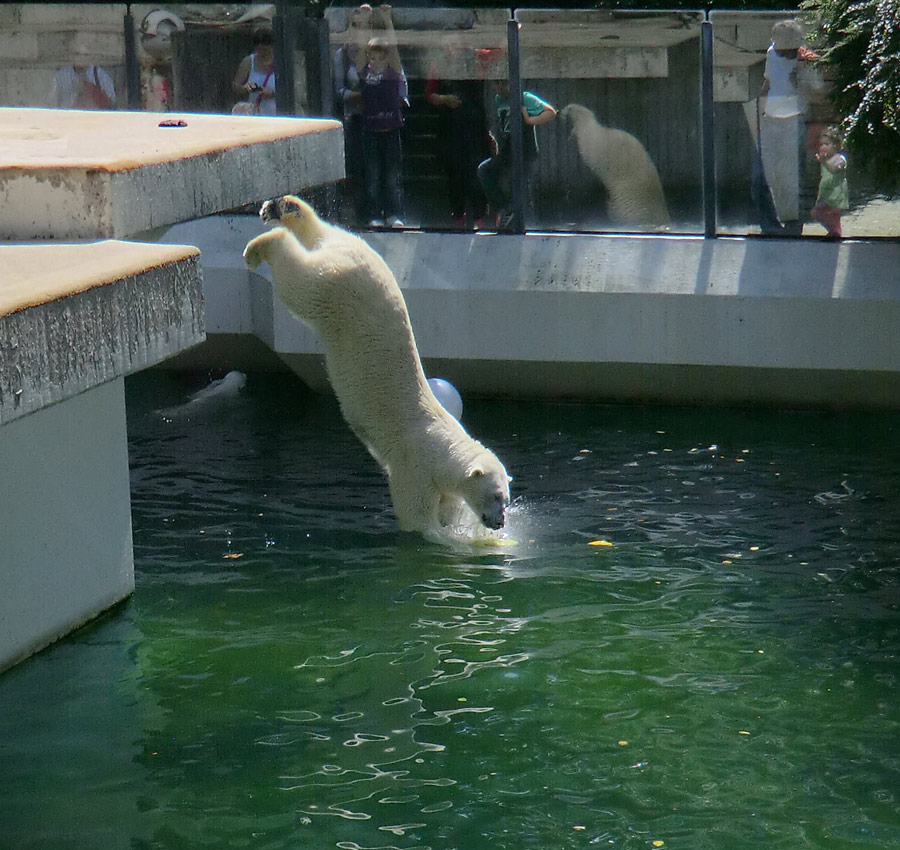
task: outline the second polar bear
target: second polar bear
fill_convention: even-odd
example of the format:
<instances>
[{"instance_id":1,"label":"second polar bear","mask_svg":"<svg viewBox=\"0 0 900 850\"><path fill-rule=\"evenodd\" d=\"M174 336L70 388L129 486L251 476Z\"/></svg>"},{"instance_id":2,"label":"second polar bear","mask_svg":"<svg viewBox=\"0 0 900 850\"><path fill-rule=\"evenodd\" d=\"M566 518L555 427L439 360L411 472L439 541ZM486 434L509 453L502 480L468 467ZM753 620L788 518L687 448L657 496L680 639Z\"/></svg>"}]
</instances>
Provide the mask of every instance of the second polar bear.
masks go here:
<instances>
[{"instance_id":1,"label":"second polar bear","mask_svg":"<svg viewBox=\"0 0 900 850\"><path fill-rule=\"evenodd\" d=\"M667 225L670 219L658 172L647 152L639 140L629 133L600 124L591 110L579 104L570 104L562 110L563 117L570 122L581 158L606 190L608 197L607 207L609 218L615 223L659 227Z\"/></svg>"},{"instance_id":2,"label":"second polar bear","mask_svg":"<svg viewBox=\"0 0 900 850\"><path fill-rule=\"evenodd\" d=\"M271 269L276 291L291 312L319 333L326 345L326 369L346 421L386 472L396 516L402 530L437 533L444 527L463 523L466 504L485 527L496 530L504 526L510 480L503 465L491 451L470 436L435 397L424 375L403 296L391 271L380 256L359 237L322 221L308 204L292 195L266 202L259 214L275 228L250 240L244 252L245 263L253 271L264 261Z\"/></svg>"}]
</instances>

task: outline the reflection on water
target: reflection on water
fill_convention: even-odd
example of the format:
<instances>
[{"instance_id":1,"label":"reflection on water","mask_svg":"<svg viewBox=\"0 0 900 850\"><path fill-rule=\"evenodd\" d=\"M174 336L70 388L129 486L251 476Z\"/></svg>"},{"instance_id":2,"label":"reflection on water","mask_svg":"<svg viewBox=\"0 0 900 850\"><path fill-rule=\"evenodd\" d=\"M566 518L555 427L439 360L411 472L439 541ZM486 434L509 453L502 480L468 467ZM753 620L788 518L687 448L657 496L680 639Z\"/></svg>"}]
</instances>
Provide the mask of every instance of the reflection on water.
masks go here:
<instances>
[{"instance_id":1,"label":"reflection on water","mask_svg":"<svg viewBox=\"0 0 900 850\"><path fill-rule=\"evenodd\" d=\"M466 403L466 425L497 452L515 477L508 545L499 550L443 547L397 532L381 472L348 432L331 401L304 395L291 378L250 376L246 391L211 422L166 422L153 413L195 390L159 373L128 383L137 592L127 606L0 679L0 847L7 848L413 848L692 848L892 848L900 845L897 677L900 532L900 480L894 416Z\"/></svg>"}]
</instances>

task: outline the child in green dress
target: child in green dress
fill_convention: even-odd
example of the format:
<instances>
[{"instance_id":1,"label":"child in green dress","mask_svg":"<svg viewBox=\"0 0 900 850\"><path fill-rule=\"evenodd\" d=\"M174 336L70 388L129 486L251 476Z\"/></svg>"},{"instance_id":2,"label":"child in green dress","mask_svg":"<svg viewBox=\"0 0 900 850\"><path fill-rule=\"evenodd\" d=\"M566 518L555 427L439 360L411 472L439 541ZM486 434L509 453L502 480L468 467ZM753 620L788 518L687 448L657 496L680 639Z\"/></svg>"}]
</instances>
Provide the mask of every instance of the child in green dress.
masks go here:
<instances>
[{"instance_id":1,"label":"child in green dress","mask_svg":"<svg viewBox=\"0 0 900 850\"><path fill-rule=\"evenodd\" d=\"M822 224L827 229L827 237L837 239L842 238L841 221L841 211L849 208L849 195L847 177L847 157L842 151L842 141L839 132L834 128L827 128L821 133L816 158L820 165L821 173L816 203L811 212L811 217Z\"/></svg>"}]
</instances>

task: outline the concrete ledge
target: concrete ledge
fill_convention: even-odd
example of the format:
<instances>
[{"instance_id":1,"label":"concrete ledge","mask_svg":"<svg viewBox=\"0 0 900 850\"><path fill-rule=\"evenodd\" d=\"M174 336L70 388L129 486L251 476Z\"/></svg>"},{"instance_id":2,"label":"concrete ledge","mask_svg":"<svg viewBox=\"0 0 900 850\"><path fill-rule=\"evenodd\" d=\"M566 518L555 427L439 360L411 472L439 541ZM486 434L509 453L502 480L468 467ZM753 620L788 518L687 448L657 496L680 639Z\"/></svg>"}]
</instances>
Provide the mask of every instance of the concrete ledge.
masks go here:
<instances>
[{"instance_id":1,"label":"concrete ledge","mask_svg":"<svg viewBox=\"0 0 900 850\"><path fill-rule=\"evenodd\" d=\"M345 176L341 123L329 120L138 112L89 112L66 110L4 108L0 112L0 234L10 240L120 238L289 192L336 181ZM184 127L160 127L160 121L185 121Z\"/></svg>"},{"instance_id":2,"label":"concrete ledge","mask_svg":"<svg viewBox=\"0 0 900 850\"><path fill-rule=\"evenodd\" d=\"M15 275L0 283L0 425L140 369L151 366L205 338L204 331L199 251L194 247L148 245L119 242L104 242L95 244L0 246L0 267L13 270Z\"/></svg>"},{"instance_id":3,"label":"concrete ledge","mask_svg":"<svg viewBox=\"0 0 900 850\"><path fill-rule=\"evenodd\" d=\"M497 236L406 232L366 234L367 240L382 254L404 290L418 346L428 372L450 378L462 392L497 397L599 401L651 401L671 403L900 407L900 349L894 340L900 319L900 290L888 272L900 261L900 244L719 238L558 235ZM253 274L240 283L240 249L263 225L250 217L191 223L190 240L203 247L210 334L235 334L247 327L312 387L327 392L319 337L287 312L264 277ZM241 368L233 361L215 363L220 368ZM184 238L177 227L166 238Z\"/></svg>"}]
</instances>

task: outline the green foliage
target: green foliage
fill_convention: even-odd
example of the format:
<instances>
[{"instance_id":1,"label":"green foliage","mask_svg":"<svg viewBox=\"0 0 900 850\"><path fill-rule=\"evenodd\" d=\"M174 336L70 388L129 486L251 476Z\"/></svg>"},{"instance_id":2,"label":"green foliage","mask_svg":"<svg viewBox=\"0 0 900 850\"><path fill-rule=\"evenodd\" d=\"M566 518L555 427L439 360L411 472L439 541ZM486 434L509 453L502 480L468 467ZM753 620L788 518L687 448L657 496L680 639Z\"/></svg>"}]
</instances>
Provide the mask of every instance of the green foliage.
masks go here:
<instances>
[{"instance_id":1,"label":"green foliage","mask_svg":"<svg viewBox=\"0 0 900 850\"><path fill-rule=\"evenodd\" d=\"M801 8L811 14L817 41L823 44L822 58L827 64L834 84L831 99L842 120L842 128L846 135L847 145L857 165L866 168L884 191L896 192L900 186L900 2L896 0L805 0Z\"/></svg>"}]
</instances>

